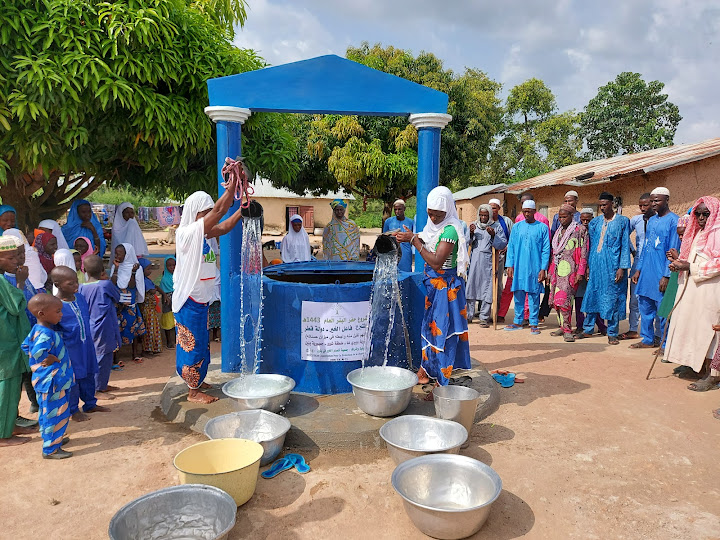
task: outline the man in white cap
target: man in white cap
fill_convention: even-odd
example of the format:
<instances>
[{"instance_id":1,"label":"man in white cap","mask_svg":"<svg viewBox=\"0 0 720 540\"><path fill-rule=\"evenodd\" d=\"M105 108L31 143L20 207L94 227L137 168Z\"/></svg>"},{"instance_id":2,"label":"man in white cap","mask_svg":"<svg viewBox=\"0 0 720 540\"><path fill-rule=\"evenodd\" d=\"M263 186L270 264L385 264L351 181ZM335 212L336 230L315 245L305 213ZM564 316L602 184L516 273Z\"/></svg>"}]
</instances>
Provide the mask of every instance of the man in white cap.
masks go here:
<instances>
[{"instance_id":1,"label":"man in white cap","mask_svg":"<svg viewBox=\"0 0 720 540\"><path fill-rule=\"evenodd\" d=\"M656 213L648 221L644 244L632 280L636 284L635 293L638 298L638 306L641 318L641 341L630 346L635 349L663 346L656 338L655 325L661 328L665 325L665 319L657 317L657 313L669 281L670 271L666 254L671 249L679 249L680 241L677 231L678 216L669 210L669 189L662 187L657 187L651 193L651 204Z\"/></svg>"},{"instance_id":2,"label":"man in white cap","mask_svg":"<svg viewBox=\"0 0 720 540\"><path fill-rule=\"evenodd\" d=\"M37 432L37 428L17 427L18 407L21 395L22 374L30 371L28 356L21 350L21 344L30 332L31 328L26 312L27 303L22 289L11 285L7 279L0 277L0 447L18 445L30 440L16 435ZM18 258L20 245L25 245L15 236L0 236L0 275L6 273L15 274L21 266Z\"/></svg>"},{"instance_id":3,"label":"man in white cap","mask_svg":"<svg viewBox=\"0 0 720 540\"><path fill-rule=\"evenodd\" d=\"M414 231L414 221L405 215L406 203L402 199L398 199L393 204L393 208L395 215L388 218L383 225L383 233L391 231L404 231L406 226L410 231ZM412 249L410 243L405 242L400 245L402 253L400 261L398 266L399 270L410 272L412 271Z\"/></svg>"},{"instance_id":4,"label":"man in white cap","mask_svg":"<svg viewBox=\"0 0 720 540\"><path fill-rule=\"evenodd\" d=\"M572 206L575 210L573 214L573 221L580 224L580 213L577 209L579 198L577 191L571 190L567 191L564 197L564 204ZM551 225L550 238L553 238L556 232L560 225L558 212L556 213L553 218L552 224Z\"/></svg>"},{"instance_id":5,"label":"man in white cap","mask_svg":"<svg viewBox=\"0 0 720 540\"><path fill-rule=\"evenodd\" d=\"M522 328L525 301L528 300L528 318L532 335L540 334L538 327L539 321L540 295L544 288L550 256L549 228L535 219L536 205L534 200L528 199L523 202L523 210L524 220L516 223L508 245L506 262L509 281L512 278L512 288L515 304L515 317L513 323L504 328L508 331L514 331Z\"/></svg>"}]
</instances>

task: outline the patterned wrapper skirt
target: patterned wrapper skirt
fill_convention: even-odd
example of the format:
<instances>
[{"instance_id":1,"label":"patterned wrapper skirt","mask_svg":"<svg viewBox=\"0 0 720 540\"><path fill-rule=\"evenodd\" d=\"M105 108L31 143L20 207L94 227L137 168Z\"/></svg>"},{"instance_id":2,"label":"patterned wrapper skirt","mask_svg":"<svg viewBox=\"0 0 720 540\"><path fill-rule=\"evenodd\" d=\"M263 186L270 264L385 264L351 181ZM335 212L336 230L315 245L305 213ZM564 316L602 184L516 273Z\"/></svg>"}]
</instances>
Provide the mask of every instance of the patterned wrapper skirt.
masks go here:
<instances>
[{"instance_id":1,"label":"patterned wrapper skirt","mask_svg":"<svg viewBox=\"0 0 720 540\"><path fill-rule=\"evenodd\" d=\"M190 389L195 389L199 388L206 376L210 360L210 351L208 325L208 304L200 304L189 298L182 307L175 315L177 340L176 341L176 371L183 379Z\"/></svg>"},{"instance_id":2,"label":"patterned wrapper skirt","mask_svg":"<svg viewBox=\"0 0 720 540\"><path fill-rule=\"evenodd\" d=\"M127 345L132 343L135 338L144 335L146 331L145 325L136 303L131 305L119 305L118 316L122 345Z\"/></svg>"},{"instance_id":3,"label":"patterned wrapper skirt","mask_svg":"<svg viewBox=\"0 0 720 540\"><path fill-rule=\"evenodd\" d=\"M221 312L220 310L221 304L219 300L218 300L211 303L209 307L209 320L208 325L209 329L221 328Z\"/></svg>"},{"instance_id":4,"label":"patterned wrapper skirt","mask_svg":"<svg viewBox=\"0 0 720 540\"><path fill-rule=\"evenodd\" d=\"M469 369L471 365L469 346L465 288L464 280L458 276L455 268L436 271L426 264L424 282L426 289L425 311L421 330L422 342L422 365L429 376L436 379L442 385L448 384L453 368Z\"/></svg>"},{"instance_id":5,"label":"patterned wrapper skirt","mask_svg":"<svg viewBox=\"0 0 720 540\"><path fill-rule=\"evenodd\" d=\"M159 353L163 351L163 345L161 327L161 315L159 311L160 305L156 296L151 295L140 305L140 309L145 325L146 331L143 337L143 350L148 352Z\"/></svg>"}]
</instances>

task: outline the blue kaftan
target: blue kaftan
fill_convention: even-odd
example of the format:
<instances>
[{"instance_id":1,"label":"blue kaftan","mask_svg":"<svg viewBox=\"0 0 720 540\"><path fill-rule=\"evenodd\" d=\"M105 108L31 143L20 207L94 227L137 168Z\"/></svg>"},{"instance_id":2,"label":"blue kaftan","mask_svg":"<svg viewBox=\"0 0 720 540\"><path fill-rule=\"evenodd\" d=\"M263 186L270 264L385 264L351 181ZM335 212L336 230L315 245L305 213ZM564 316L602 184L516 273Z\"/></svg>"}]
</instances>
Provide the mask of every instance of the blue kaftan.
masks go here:
<instances>
[{"instance_id":1,"label":"blue kaftan","mask_svg":"<svg viewBox=\"0 0 720 540\"><path fill-rule=\"evenodd\" d=\"M386 232L398 229L402 232L405 232L404 227L407 227L410 231L414 231L414 221L407 217L402 221L398 220L396 216L392 216L386 220L383 226L383 232ZM400 243L402 254L398 268L403 271L412 272L412 248L409 242Z\"/></svg>"},{"instance_id":2,"label":"blue kaftan","mask_svg":"<svg viewBox=\"0 0 720 540\"><path fill-rule=\"evenodd\" d=\"M664 296L659 289L659 282L662 277L670 277L669 263L665 253L671 249L679 250L680 240L677 231L678 216L671 212L662 217L656 215L651 217L648 221L644 244L635 269L640 270L640 276L634 292L639 296L644 296L660 302Z\"/></svg>"},{"instance_id":3,"label":"blue kaftan","mask_svg":"<svg viewBox=\"0 0 720 540\"><path fill-rule=\"evenodd\" d=\"M537 220L532 223L528 223L524 220L516 223L512 229L507 249L505 268L513 267L512 291L523 291L538 294L544 291L544 284L538 282L538 275L541 270L547 270L550 258L550 249L549 230L547 225Z\"/></svg>"}]
</instances>

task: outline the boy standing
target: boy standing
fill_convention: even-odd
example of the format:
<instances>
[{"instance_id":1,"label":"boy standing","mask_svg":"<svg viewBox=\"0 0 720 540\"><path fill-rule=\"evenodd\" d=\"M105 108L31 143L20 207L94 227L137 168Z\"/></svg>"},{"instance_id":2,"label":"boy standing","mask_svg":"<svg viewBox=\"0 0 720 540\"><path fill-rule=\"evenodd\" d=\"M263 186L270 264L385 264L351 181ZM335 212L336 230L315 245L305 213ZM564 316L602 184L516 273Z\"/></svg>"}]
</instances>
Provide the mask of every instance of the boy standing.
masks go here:
<instances>
[{"instance_id":1,"label":"boy standing","mask_svg":"<svg viewBox=\"0 0 720 540\"><path fill-rule=\"evenodd\" d=\"M64 459L72 456L72 452L64 451L61 446L69 442L69 438L64 437L69 421L70 416L68 391L74 383L74 378L68 355L59 334L53 330L53 326L58 324L63 316L63 304L57 297L42 293L34 296L27 305L37 321L22 345L22 349L29 357L32 374L32 382L40 405L39 416L40 432L43 439L43 459Z\"/></svg>"},{"instance_id":2,"label":"boy standing","mask_svg":"<svg viewBox=\"0 0 720 540\"><path fill-rule=\"evenodd\" d=\"M22 385L22 374L29 371L27 356L22 352L21 343L30 330L30 325L25 311L27 303L23 292L9 283L6 279L0 279L0 447L18 445L29 441L29 439L15 436L18 434L28 434L35 431L31 428L18 428L15 424L17 417ZM0 236L0 271L15 274L19 268L18 253L19 241L13 236Z\"/></svg>"},{"instance_id":3,"label":"boy standing","mask_svg":"<svg viewBox=\"0 0 720 540\"><path fill-rule=\"evenodd\" d=\"M69 394L70 413L74 421L86 421L90 418L83 413L102 412L108 412L108 408L98 405L95 395L95 380L94 376L98 371L97 359L90 332L90 319L88 305L83 296L78 292L79 286L76 272L66 266L56 266L51 273L51 279L58 291L56 296L63 302L63 315L61 320L54 329L60 333L70 358L71 365L75 375L75 383L70 387ZM79 410L79 399L84 401L83 412Z\"/></svg>"},{"instance_id":4,"label":"boy standing","mask_svg":"<svg viewBox=\"0 0 720 540\"><path fill-rule=\"evenodd\" d=\"M108 277L99 256L93 255L85 258L84 267L89 280L80 287L80 292L87 302L90 315L90 330L97 359L98 371L95 375L95 392L105 393L118 388L108 386L113 363L113 353L119 349L121 342L116 306L120 301L120 290Z\"/></svg>"}]
</instances>

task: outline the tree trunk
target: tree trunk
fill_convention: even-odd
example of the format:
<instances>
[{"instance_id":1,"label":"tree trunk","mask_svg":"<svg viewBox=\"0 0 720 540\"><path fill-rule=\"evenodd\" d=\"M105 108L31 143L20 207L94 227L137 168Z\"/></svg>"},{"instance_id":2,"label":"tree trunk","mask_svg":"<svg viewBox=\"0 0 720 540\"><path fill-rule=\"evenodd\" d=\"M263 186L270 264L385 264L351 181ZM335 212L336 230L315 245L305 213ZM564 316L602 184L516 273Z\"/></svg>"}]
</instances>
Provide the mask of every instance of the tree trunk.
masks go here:
<instances>
[{"instance_id":1,"label":"tree trunk","mask_svg":"<svg viewBox=\"0 0 720 540\"><path fill-rule=\"evenodd\" d=\"M391 217L393 209L393 204L394 200L392 201L383 201L384 204L382 218L382 225L384 226L385 221L390 217Z\"/></svg>"}]
</instances>

